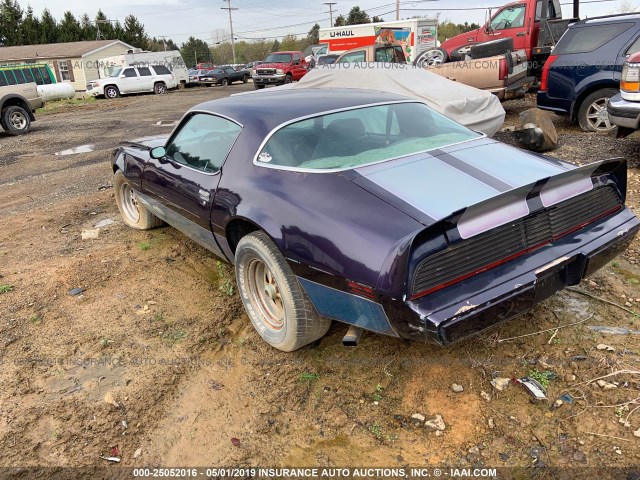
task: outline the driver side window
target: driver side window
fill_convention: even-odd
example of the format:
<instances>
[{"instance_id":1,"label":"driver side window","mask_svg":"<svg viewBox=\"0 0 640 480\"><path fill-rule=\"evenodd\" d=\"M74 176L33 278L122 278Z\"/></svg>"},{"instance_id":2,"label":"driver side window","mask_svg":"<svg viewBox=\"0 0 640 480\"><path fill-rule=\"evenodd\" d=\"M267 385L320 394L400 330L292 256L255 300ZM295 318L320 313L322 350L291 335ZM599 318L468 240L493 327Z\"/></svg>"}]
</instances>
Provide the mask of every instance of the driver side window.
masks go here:
<instances>
[{"instance_id":1,"label":"driver side window","mask_svg":"<svg viewBox=\"0 0 640 480\"><path fill-rule=\"evenodd\" d=\"M525 13L525 5L516 5L516 6L503 9L492 19L490 25L492 30L503 30L513 28L520 28L524 27Z\"/></svg>"},{"instance_id":2,"label":"driver side window","mask_svg":"<svg viewBox=\"0 0 640 480\"><path fill-rule=\"evenodd\" d=\"M229 152L241 130L239 125L227 119L204 113L194 113L185 123L166 148L167 155L177 163L209 173L214 173L220 170Z\"/></svg>"}]
</instances>

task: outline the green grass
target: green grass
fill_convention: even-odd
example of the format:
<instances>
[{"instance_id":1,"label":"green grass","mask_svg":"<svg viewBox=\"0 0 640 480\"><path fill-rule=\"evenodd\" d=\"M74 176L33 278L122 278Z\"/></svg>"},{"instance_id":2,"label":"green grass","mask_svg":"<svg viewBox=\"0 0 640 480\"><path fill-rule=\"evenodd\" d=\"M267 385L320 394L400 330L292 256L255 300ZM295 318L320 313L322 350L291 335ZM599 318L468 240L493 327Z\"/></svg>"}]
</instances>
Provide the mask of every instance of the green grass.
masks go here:
<instances>
[{"instance_id":1,"label":"green grass","mask_svg":"<svg viewBox=\"0 0 640 480\"><path fill-rule=\"evenodd\" d=\"M552 376L551 372L541 372L536 369L529 370L528 376L533 379L537 380L545 389L549 386L550 378Z\"/></svg>"},{"instance_id":2,"label":"green grass","mask_svg":"<svg viewBox=\"0 0 640 480\"><path fill-rule=\"evenodd\" d=\"M30 322L34 325L36 325L36 326L41 324L43 320L40 316L36 315L35 315L30 318Z\"/></svg>"},{"instance_id":3,"label":"green grass","mask_svg":"<svg viewBox=\"0 0 640 480\"><path fill-rule=\"evenodd\" d=\"M235 292L235 282L229 275L227 266L218 260L216 263L217 269L217 279L219 284L218 287L219 290L224 293L228 296L233 296Z\"/></svg>"},{"instance_id":4,"label":"green grass","mask_svg":"<svg viewBox=\"0 0 640 480\"><path fill-rule=\"evenodd\" d=\"M299 381L302 383L307 383L308 386L310 386L312 382L318 381L320 378L318 374L308 372L304 372L299 375Z\"/></svg>"},{"instance_id":5,"label":"green grass","mask_svg":"<svg viewBox=\"0 0 640 480\"><path fill-rule=\"evenodd\" d=\"M151 243L147 242L140 242L139 244L138 242L138 247L141 251L145 251L149 250L152 246Z\"/></svg>"},{"instance_id":6,"label":"green grass","mask_svg":"<svg viewBox=\"0 0 640 480\"><path fill-rule=\"evenodd\" d=\"M382 436L382 429L380 425L376 423L374 423L369 429L374 436L378 439L380 439Z\"/></svg>"},{"instance_id":7,"label":"green grass","mask_svg":"<svg viewBox=\"0 0 640 480\"><path fill-rule=\"evenodd\" d=\"M61 100L46 102L44 106L36 111L39 114L53 112L62 108L79 106L84 105L91 104L96 102L96 97L89 97L87 98L75 98L71 99Z\"/></svg>"},{"instance_id":8,"label":"green grass","mask_svg":"<svg viewBox=\"0 0 640 480\"><path fill-rule=\"evenodd\" d=\"M0 284L0 294L8 293L14 290L14 286L7 284Z\"/></svg>"}]
</instances>

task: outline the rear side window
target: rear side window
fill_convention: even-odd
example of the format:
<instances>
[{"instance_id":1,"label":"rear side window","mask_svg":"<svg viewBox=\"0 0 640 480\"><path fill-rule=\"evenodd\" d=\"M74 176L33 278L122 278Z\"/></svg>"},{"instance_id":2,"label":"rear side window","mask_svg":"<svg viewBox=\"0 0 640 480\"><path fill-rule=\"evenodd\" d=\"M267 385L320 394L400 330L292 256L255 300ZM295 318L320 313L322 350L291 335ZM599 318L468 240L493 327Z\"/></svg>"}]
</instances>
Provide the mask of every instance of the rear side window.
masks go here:
<instances>
[{"instance_id":1,"label":"rear side window","mask_svg":"<svg viewBox=\"0 0 640 480\"><path fill-rule=\"evenodd\" d=\"M35 81L31 71L31 69L27 68L23 70L23 72L24 76L27 83L30 83Z\"/></svg>"},{"instance_id":2,"label":"rear side window","mask_svg":"<svg viewBox=\"0 0 640 480\"><path fill-rule=\"evenodd\" d=\"M7 86L8 84L4 74L4 72L0 71L0 86Z\"/></svg>"},{"instance_id":3,"label":"rear side window","mask_svg":"<svg viewBox=\"0 0 640 480\"><path fill-rule=\"evenodd\" d=\"M18 84L22 84L26 83L26 81L24 75L23 70L19 69L16 69L14 72Z\"/></svg>"},{"instance_id":4,"label":"rear side window","mask_svg":"<svg viewBox=\"0 0 640 480\"><path fill-rule=\"evenodd\" d=\"M150 76L152 75L150 69L147 67L139 67L138 70L139 75L142 76Z\"/></svg>"},{"instance_id":5,"label":"rear side window","mask_svg":"<svg viewBox=\"0 0 640 480\"><path fill-rule=\"evenodd\" d=\"M12 70L6 70L5 73L7 80L8 84L11 85L16 85L17 83L16 79L14 75L14 71Z\"/></svg>"},{"instance_id":6,"label":"rear side window","mask_svg":"<svg viewBox=\"0 0 640 480\"><path fill-rule=\"evenodd\" d=\"M40 67L39 69L42 77L43 79L43 83L46 84L50 84L53 82L52 81L49 69L46 67Z\"/></svg>"},{"instance_id":7,"label":"rear side window","mask_svg":"<svg viewBox=\"0 0 640 480\"><path fill-rule=\"evenodd\" d=\"M640 51L640 35L627 50L625 53L627 55L631 55Z\"/></svg>"},{"instance_id":8,"label":"rear side window","mask_svg":"<svg viewBox=\"0 0 640 480\"><path fill-rule=\"evenodd\" d=\"M577 28L570 28L562 37L554 49L553 54L565 54L584 53L591 52L601 47L622 33L635 25L634 23L617 23L619 24L585 26Z\"/></svg>"},{"instance_id":9,"label":"rear side window","mask_svg":"<svg viewBox=\"0 0 640 480\"><path fill-rule=\"evenodd\" d=\"M153 68L157 75L170 75L171 73L167 67L160 65L156 66L153 66Z\"/></svg>"}]
</instances>

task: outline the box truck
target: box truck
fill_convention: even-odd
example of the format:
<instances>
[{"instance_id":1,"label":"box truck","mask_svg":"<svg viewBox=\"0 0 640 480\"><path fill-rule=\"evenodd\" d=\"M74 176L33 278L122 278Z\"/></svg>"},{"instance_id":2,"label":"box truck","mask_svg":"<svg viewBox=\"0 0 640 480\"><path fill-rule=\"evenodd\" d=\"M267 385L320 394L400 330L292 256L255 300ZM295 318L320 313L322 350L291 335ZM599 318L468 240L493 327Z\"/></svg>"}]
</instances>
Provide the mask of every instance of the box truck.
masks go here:
<instances>
[{"instance_id":1,"label":"box truck","mask_svg":"<svg viewBox=\"0 0 640 480\"><path fill-rule=\"evenodd\" d=\"M412 62L419 54L428 49L437 48L437 32L438 24L436 19L421 18L405 20L344 26L319 29L319 43L327 46L327 51L322 50L319 54L340 54L348 50L355 48L372 45L376 43L397 43L402 45L408 63Z\"/></svg>"}]
</instances>

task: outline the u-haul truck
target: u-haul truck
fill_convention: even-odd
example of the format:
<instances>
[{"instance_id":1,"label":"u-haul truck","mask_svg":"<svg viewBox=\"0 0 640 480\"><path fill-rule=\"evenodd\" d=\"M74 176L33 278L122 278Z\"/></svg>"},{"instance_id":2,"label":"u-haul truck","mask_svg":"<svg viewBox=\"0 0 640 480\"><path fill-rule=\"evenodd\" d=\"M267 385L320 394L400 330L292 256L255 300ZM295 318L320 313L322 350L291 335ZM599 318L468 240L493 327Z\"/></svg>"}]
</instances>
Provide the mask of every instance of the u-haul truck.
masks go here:
<instances>
[{"instance_id":1,"label":"u-haul truck","mask_svg":"<svg viewBox=\"0 0 640 480\"><path fill-rule=\"evenodd\" d=\"M328 51L323 53L340 54L348 50L360 47L372 45L376 43L398 43L402 45L408 62L411 62L423 51L437 46L437 19L422 18L397 21L352 25L342 27L320 28L319 33L319 43L328 46Z\"/></svg>"}]
</instances>

